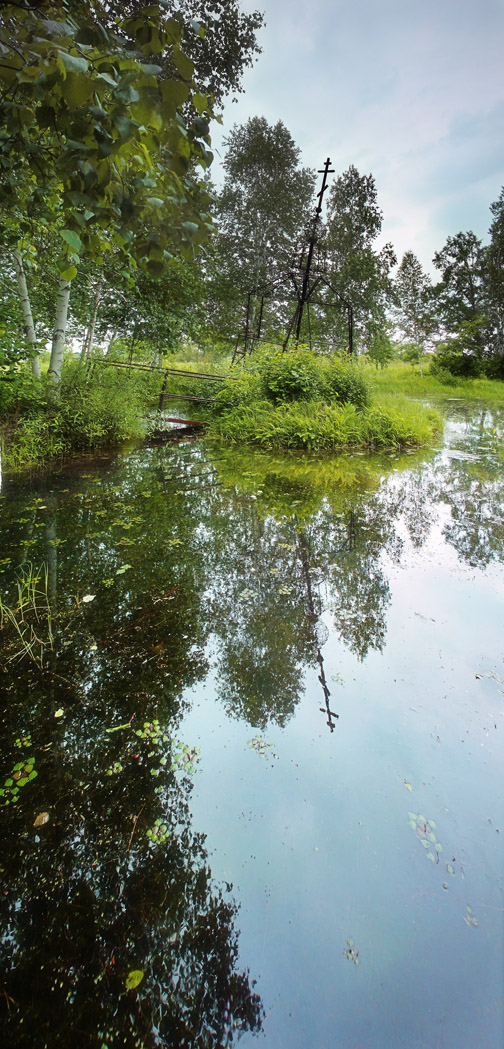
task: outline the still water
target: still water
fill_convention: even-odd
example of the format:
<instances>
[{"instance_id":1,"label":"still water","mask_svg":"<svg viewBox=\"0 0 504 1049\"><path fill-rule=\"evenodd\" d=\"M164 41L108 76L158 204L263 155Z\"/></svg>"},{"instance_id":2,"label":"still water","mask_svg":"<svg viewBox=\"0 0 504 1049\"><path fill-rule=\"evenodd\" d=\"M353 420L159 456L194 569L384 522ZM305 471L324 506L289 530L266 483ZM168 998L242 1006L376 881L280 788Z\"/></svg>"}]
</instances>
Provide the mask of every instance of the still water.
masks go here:
<instances>
[{"instance_id":1,"label":"still water","mask_svg":"<svg viewBox=\"0 0 504 1049\"><path fill-rule=\"evenodd\" d=\"M0 501L0 593L3 603L1 777L2 968L0 1005L5 1047L151 1047L315 1049L502 1049L504 968L504 642L503 637L504 411L452 402L439 446L410 456L276 457L194 441L132 450L119 456L70 464L29 480L5 478Z\"/></svg>"}]
</instances>

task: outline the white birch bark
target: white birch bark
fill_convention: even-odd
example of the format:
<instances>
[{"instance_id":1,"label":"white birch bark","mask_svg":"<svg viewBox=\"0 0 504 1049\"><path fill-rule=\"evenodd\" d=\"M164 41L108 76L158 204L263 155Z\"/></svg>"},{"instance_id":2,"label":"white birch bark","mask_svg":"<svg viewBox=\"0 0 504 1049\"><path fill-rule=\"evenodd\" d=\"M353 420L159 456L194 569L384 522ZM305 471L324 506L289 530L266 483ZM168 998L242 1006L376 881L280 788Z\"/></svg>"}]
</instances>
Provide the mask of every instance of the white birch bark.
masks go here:
<instances>
[{"instance_id":1,"label":"white birch bark","mask_svg":"<svg viewBox=\"0 0 504 1049\"><path fill-rule=\"evenodd\" d=\"M40 359L37 348L36 336L27 284L23 264L22 257L16 249L13 253L18 291L23 317L24 329L27 340L34 353L31 360L32 372L35 378L40 379L41 375L40 363Z\"/></svg>"},{"instance_id":2,"label":"white birch bark","mask_svg":"<svg viewBox=\"0 0 504 1049\"><path fill-rule=\"evenodd\" d=\"M61 377L64 354L66 330L67 326L68 309L71 284L61 276L59 280L56 308L56 312L52 343L50 363L48 373L53 385L56 398L61 381Z\"/></svg>"}]
</instances>

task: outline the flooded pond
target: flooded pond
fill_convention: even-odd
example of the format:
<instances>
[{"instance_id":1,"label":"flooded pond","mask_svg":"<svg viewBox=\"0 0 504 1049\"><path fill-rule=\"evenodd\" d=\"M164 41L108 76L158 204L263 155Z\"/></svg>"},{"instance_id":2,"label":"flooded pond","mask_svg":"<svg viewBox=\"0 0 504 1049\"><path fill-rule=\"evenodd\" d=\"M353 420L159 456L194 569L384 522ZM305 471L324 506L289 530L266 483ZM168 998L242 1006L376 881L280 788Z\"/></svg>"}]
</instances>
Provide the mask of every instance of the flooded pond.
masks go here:
<instances>
[{"instance_id":1,"label":"flooded pond","mask_svg":"<svg viewBox=\"0 0 504 1049\"><path fill-rule=\"evenodd\" d=\"M452 402L440 446L407 456L277 457L190 440L62 467L30 480L5 478L0 499L0 591L3 613L1 772L2 867L1 1013L5 1047L150 1047L322 1049L502 1049L504 968L504 637L503 633L504 411Z\"/></svg>"}]
</instances>

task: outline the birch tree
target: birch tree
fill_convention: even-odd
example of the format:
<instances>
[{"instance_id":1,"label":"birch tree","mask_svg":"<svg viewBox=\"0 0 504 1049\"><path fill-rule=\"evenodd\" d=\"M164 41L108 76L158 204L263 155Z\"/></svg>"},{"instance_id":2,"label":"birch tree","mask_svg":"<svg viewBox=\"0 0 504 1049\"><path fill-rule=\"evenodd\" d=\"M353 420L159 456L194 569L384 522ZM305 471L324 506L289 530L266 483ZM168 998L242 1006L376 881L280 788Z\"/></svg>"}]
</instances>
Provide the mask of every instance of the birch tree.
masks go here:
<instances>
[{"instance_id":1,"label":"birch tree","mask_svg":"<svg viewBox=\"0 0 504 1049\"><path fill-rule=\"evenodd\" d=\"M0 117L3 127L0 136L0 201L35 209L50 222L53 216L46 213L45 201L57 195L61 245L50 373L56 391L60 385L70 289L82 255L100 260L113 247L121 252L125 271L139 265L154 277L162 272L172 256L191 257L213 228L208 209L210 200L202 174L211 162L209 122L213 114L208 100L193 80L194 65L182 49L183 23L163 16L157 3L143 9L137 17L117 19L115 31L104 28L100 18L105 9L95 0L85 10L66 0L55 3L4 5L0 33ZM165 76L157 57L169 58L171 77Z\"/></svg>"}]
</instances>

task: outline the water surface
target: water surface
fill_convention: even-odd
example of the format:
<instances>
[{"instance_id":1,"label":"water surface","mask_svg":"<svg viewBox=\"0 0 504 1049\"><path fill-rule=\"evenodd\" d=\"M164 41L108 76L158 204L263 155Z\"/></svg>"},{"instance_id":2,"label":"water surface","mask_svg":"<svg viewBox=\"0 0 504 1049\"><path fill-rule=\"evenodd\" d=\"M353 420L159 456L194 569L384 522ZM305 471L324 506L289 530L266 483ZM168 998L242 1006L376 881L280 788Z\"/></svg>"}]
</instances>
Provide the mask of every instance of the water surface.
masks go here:
<instances>
[{"instance_id":1,"label":"water surface","mask_svg":"<svg viewBox=\"0 0 504 1049\"><path fill-rule=\"evenodd\" d=\"M504 479L501 410L455 402L448 409L443 444L410 456L276 457L189 441L66 466L29 480L5 479L0 504L2 601L16 606L16 581L35 569L52 609L50 627L42 597L9 647L4 630L2 745L3 786L2 1008L8 1046L43 1046L181 1046L262 1045L269 1049L501 1049L504 1043L503 820L504 655L502 637Z\"/></svg>"}]
</instances>

